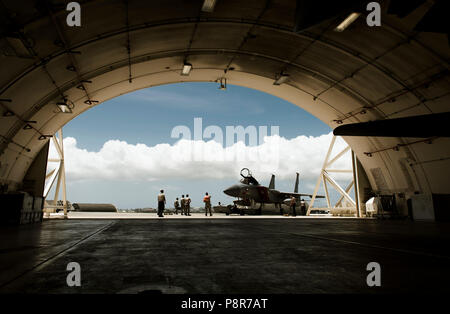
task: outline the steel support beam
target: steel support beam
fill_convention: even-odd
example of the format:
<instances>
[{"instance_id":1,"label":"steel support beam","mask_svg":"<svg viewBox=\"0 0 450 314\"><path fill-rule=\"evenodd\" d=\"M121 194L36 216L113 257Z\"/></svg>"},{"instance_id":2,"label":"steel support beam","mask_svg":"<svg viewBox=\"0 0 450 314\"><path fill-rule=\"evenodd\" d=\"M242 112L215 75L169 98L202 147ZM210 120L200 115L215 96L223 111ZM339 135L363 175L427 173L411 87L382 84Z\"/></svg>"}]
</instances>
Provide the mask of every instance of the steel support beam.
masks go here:
<instances>
[{"instance_id":1,"label":"steel support beam","mask_svg":"<svg viewBox=\"0 0 450 314\"><path fill-rule=\"evenodd\" d=\"M337 138L333 136L324 161L320 174L317 180L316 184L307 213L308 216L313 207L321 182L322 182L324 188L328 209L338 208L341 205L344 198L356 209L357 217L361 217L359 198L359 189L355 186L359 183L357 182L356 163L356 157L354 153L348 145L340 151L332 158L331 156ZM352 169L341 169L337 168L327 169L331 166L338 160L350 151L352 155ZM347 185L345 189L340 186L331 176L330 173L353 173L352 181ZM328 183L341 195L337 202L333 206L330 197L329 188ZM355 187L356 195L355 200L353 200L349 193L352 187Z\"/></svg>"},{"instance_id":2,"label":"steel support beam","mask_svg":"<svg viewBox=\"0 0 450 314\"><path fill-rule=\"evenodd\" d=\"M64 213L64 218L67 218L67 211L68 207L66 189L66 182L65 171L64 158L63 137L63 133L61 128L52 138L53 143L58 155L58 158L49 158L47 163L57 163L56 168L50 171L46 176L46 180L44 192L45 203L44 207L51 208L57 207L59 199L59 194L61 191ZM51 201L47 199L50 191L55 182L56 181L55 193L54 194L54 199Z\"/></svg>"}]
</instances>

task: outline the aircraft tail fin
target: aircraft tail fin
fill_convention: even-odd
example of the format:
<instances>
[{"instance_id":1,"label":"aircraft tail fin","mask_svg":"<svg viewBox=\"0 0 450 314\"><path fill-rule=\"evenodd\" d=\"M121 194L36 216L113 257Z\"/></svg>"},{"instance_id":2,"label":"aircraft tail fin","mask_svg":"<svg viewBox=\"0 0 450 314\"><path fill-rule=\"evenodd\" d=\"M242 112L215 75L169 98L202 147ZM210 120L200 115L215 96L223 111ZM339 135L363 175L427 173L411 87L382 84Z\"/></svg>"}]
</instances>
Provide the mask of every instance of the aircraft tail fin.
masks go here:
<instances>
[{"instance_id":1,"label":"aircraft tail fin","mask_svg":"<svg viewBox=\"0 0 450 314\"><path fill-rule=\"evenodd\" d=\"M275 175L272 174L271 180L269 185L269 189L275 189Z\"/></svg>"},{"instance_id":2,"label":"aircraft tail fin","mask_svg":"<svg viewBox=\"0 0 450 314\"><path fill-rule=\"evenodd\" d=\"M298 193L299 178L299 174L297 171L296 176L296 178L294 190L294 193Z\"/></svg>"}]
</instances>

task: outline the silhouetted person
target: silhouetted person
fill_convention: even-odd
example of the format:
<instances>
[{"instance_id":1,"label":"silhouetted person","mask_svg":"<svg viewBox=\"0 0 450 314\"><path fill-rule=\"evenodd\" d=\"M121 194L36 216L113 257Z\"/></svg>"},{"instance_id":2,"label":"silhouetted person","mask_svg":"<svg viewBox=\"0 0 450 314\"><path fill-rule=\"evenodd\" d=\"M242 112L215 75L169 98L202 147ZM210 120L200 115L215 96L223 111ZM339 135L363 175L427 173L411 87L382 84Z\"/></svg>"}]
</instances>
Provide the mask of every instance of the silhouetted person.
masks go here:
<instances>
[{"instance_id":1,"label":"silhouetted person","mask_svg":"<svg viewBox=\"0 0 450 314\"><path fill-rule=\"evenodd\" d=\"M187 216L191 216L190 211L190 209L191 199L190 199L188 194L187 193L185 201L186 207L186 214Z\"/></svg>"},{"instance_id":2,"label":"silhouetted person","mask_svg":"<svg viewBox=\"0 0 450 314\"><path fill-rule=\"evenodd\" d=\"M181 202L180 200L181 206L181 215L185 215L186 213L185 195L182 195Z\"/></svg>"},{"instance_id":3,"label":"silhouetted person","mask_svg":"<svg viewBox=\"0 0 450 314\"><path fill-rule=\"evenodd\" d=\"M205 204L205 216L209 215L208 214L208 210L210 214L210 216L212 216L211 203L211 197L208 193L207 191L203 200Z\"/></svg>"},{"instance_id":4,"label":"silhouetted person","mask_svg":"<svg viewBox=\"0 0 450 314\"><path fill-rule=\"evenodd\" d=\"M174 203L175 214L177 215L178 213L179 208L180 210L180 204L178 199L177 197Z\"/></svg>"},{"instance_id":5,"label":"silhouetted person","mask_svg":"<svg viewBox=\"0 0 450 314\"><path fill-rule=\"evenodd\" d=\"M293 196L292 195L290 202L290 206L292 209L292 214L295 218L296 214L296 198Z\"/></svg>"},{"instance_id":6,"label":"silhouetted person","mask_svg":"<svg viewBox=\"0 0 450 314\"><path fill-rule=\"evenodd\" d=\"M160 194L158 196L158 215L159 217L163 217L163 213L165 208L166 198L165 200L164 190L160 190Z\"/></svg>"},{"instance_id":7,"label":"silhouetted person","mask_svg":"<svg viewBox=\"0 0 450 314\"><path fill-rule=\"evenodd\" d=\"M305 216L306 214L306 204L304 200L305 199L301 199L300 204L301 215Z\"/></svg>"}]
</instances>

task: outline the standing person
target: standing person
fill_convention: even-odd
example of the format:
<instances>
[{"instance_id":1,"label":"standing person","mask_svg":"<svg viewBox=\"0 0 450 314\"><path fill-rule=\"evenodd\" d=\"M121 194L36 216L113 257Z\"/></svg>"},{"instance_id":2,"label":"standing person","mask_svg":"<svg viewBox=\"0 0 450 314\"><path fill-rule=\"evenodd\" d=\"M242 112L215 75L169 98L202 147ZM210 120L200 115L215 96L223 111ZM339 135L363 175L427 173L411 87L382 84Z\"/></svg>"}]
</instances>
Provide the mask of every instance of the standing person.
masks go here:
<instances>
[{"instance_id":1,"label":"standing person","mask_svg":"<svg viewBox=\"0 0 450 314\"><path fill-rule=\"evenodd\" d=\"M177 197L174 203L175 214L178 215L178 211L180 208L180 204L178 199Z\"/></svg>"},{"instance_id":2,"label":"standing person","mask_svg":"<svg viewBox=\"0 0 450 314\"><path fill-rule=\"evenodd\" d=\"M186 197L185 201L186 209L186 214L184 215L191 216L190 211L190 206L191 200L189 196L189 194L187 194Z\"/></svg>"},{"instance_id":3,"label":"standing person","mask_svg":"<svg viewBox=\"0 0 450 314\"><path fill-rule=\"evenodd\" d=\"M301 215L305 216L306 214L306 204L304 200L305 199L301 199L300 206L301 211Z\"/></svg>"},{"instance_id":4,"label":"standing person","mask_svg":"<svg viewBox=\"0 0 450 314\"><path fill-rule=\"evenodd\" d=\"M185 197L186 196L182 195L180 203L181 203L181 215L184 215L185 213Z\"/></svg>"},{"instance_id":5,"label":"standing person","mask_svg":"<svg viewBox=\"0 0 450 314\"><path fill-rule=\"evenodd\" d=\"M210 214L210 216L212 216L211 203L211 197L208 193L207 191L203 200L205 204L205 216L209 215L208 214L208 210Z\"/></svg>"},{"instance_id":6,"label":"standing person","mask_svg":"<svg viewBox=\"0 0 450 314\"><path fill-rule=\"evenodd\" d=\"M158 196L158 215L159 217L163 217L163 213L165 208L166 198L165 200L164 190L160 190L160 194Z\"/></svg>"},{"instance_id":7,"label":"standing person","mask_svg":"<svg viewBox=\"0 0 450 314\"><path fill-rule=\"evenodd\" d=\"M295 218L296 214L296 198L293 196L292 195L290 202L290 206L292 209L292 214Z\"/></svg>"}]
</instances>

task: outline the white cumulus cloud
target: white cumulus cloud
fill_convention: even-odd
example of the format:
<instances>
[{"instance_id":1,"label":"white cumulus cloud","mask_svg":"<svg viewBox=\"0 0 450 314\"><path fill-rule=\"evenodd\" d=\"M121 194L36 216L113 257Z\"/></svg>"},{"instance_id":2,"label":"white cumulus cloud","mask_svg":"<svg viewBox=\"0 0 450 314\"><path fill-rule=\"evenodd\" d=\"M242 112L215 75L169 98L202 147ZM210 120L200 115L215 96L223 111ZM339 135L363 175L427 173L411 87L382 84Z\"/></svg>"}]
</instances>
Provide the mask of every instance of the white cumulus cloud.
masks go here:
<instances>
[{"instance_id":1,"label":"white cumulus cloud","mask_svg":"<svg viewBox=\"0 0 450 314\"><path fill-rule=\"evenodd\" d=\"M238 178L240 169L246 167L250 169L256 177L266 177L273 173L281 180L286 179L291 180L295 172L300 172L302 180L315 180L320 171L332 137L331 133L315 137L309 136L301 136L291 139L282 138L277 135L264 137L264 142L257 146L248 146L240 142L226 148L214 141L199 141L181 140L174 144L160 144L150 147L144 144L129 144L125 141L115 140L108 140L99 151L89 151L78 146L75 138L69 137L64 139L65 162L67 179L71 181L92 180L147 181L170 179L211 179ZM348 153L344 158L338 161L333 167L351 167L351 158ZM335 146L334 155L345 147L346 143L342 139L338 139ZM50 158L57 156L55 149L51 146ZM347 179L349 174L341 174L335 178Z\"/></svg>"}]
</instances>

